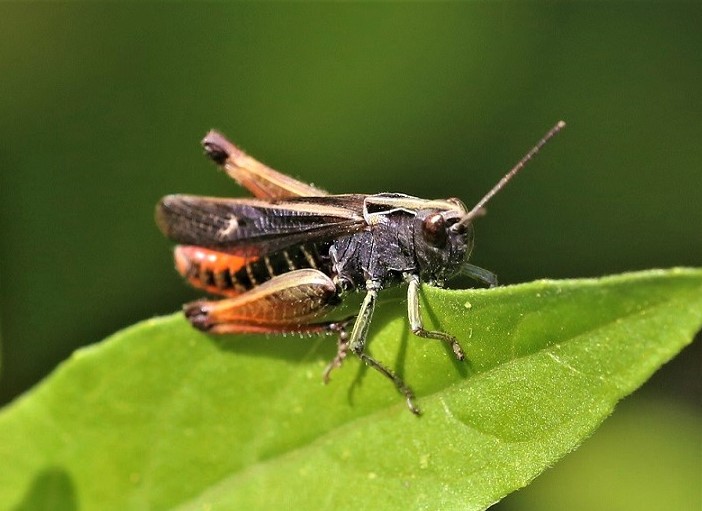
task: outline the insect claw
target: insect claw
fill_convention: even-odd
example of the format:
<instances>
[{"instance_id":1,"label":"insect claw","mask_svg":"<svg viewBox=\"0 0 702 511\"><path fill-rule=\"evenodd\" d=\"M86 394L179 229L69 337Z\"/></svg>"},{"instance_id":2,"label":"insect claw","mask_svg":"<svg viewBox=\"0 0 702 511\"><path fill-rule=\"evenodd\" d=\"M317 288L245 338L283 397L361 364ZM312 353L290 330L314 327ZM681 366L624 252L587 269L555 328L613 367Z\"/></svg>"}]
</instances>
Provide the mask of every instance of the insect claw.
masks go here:
<instances>
[{"instance_id":1,"label":"insect claw","mask_svg":"<svg viewBox=\"0 0 702 511\"><path fill-rule=\"evenodd\" d=\"M322 380L324 384L324 385L328 385L330 382L330 375L331 371L341 366L340 361L338 364L336 358L328 364L323 372L322 376Z\"/></svg>"},{"instance_id":2,"label":"insect claw","mask_svg":"<svg viewBox=\"0 0 702 511\"><path fill-rule=\"evenodd\" d=\"M415 403L415 398L413 394L407 394L406 392L406 398L408 407L410 411L414 414L421 417L422 413L419 408Z\"/></svg>"},{"instance_id":3,"label":"insect claw","mask_svg":"<svg viewBox=\"0 0 702 511\"><path fill-rule=\"evenodd\" d=\"M402 381L399 377L395 376L394 378L397 390L401 393L406 397L406 402L409 409L414 415L420 416L422 412L415 402L416 398L413 390Z\"/></svg>"},{"instance_id":4,"label":"insect claw","mask_svg":"<svg viewBox=\"0 0 702 511\"><path fill-rule=\"evenodd\" d=\"M452 348L457 360L462 361L465 359L465 354L462 348L459 343L455 340L452 344Z\"/></svg>"}]
</instances>

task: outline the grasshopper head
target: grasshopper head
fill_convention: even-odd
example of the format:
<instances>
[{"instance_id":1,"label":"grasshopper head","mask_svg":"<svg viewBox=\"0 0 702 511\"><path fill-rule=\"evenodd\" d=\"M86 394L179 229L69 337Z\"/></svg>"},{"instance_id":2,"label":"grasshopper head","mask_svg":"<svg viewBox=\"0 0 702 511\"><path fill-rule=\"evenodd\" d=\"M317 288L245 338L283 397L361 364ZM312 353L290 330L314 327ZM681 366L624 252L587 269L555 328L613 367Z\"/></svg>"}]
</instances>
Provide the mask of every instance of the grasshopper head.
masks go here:
<instances>
[{"instance_id":1,"label":"grasshopper head","mask_svg":"<svg viewBox=\"0 0 702 511\"><path fill-rule=\"evenodd\" d=\"M419 264L420 275L426 282L442 285L445 281L459 272L462 264L469 256L473 246L473 228L471 223L462 224L461 220L465 215L465 207L457 201L456 208L444 210L429 209L419 211L415 218L414 238L416 258Z\"/></svg>"},{"instance_id":2,"label":"grasshopper head","mask_svg":"<svg viewBox=\"0 0 702 511\"><path fill-rule=\"evenodd\" d=\"M415 233L416 257L420 267L420 277L427 281L442 285L445 280L458 273L462 264L469 258L473 245L473 220L484 215L487 202L505 186L547 142L565 126L564 121L559 121L515 166L496 183L469 212L457 198L445 201L446 209L427 209L419 211L416 216Z\"/></svg>"}]
</instances>

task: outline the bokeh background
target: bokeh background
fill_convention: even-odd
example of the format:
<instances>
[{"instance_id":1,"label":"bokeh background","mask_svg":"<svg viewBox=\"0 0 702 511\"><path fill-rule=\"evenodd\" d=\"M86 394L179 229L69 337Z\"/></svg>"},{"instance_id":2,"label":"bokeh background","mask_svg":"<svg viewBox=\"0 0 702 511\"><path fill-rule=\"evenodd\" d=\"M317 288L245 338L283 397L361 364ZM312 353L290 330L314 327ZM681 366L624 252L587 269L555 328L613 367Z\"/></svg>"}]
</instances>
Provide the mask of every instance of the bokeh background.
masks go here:
<instances>
[{"instance_id":1,"label":"bokeh background","mask_svg":"<svg viewBox=\"0 0 702 511\"><path fill-rule=\"evenodd\" d=\"M580 277L702 263L702 7L698 3L508 3L426 4L177 4L173 5L3 4L0 8L0 318L2 341L1 401L5 403L32 386L76 349L137 321L173 311L195 296L173 272L169 246L153 224L153 207L160 196L176 192L221 195L245 194L204 158L198 142L209 128L218 128L253 155L272 166L337 193L398 191L430 198L458 196L471 205L560 118L569 126L489 207L489 215L479 221L473 262L496 272L504 284L542 278ZM701 471L700 342L665 367L572 457L499 505L504 509L698 509L702 502L699 478Z\"/></svg>"}]
</instances>

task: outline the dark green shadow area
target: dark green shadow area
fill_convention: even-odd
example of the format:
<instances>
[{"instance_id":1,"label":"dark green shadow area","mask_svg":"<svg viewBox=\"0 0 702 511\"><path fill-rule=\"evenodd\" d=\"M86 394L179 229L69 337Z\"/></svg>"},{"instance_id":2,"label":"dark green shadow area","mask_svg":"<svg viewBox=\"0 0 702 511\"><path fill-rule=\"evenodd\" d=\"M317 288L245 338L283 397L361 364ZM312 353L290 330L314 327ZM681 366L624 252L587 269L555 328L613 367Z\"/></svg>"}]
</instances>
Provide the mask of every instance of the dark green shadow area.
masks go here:
<instances>
[{"instance_id":1,"label":"dark green shadow area","mask_svg":"<svg viewBox=\"0 0 702 511\"><path fill-rule=\"evenodd\" d=\"M38 472L32 481L25 496L19 504L13 507L11 511L77 511L79 508L74 484L67 472L63 468L51 467Z\"/></svg>"}]
</instances>

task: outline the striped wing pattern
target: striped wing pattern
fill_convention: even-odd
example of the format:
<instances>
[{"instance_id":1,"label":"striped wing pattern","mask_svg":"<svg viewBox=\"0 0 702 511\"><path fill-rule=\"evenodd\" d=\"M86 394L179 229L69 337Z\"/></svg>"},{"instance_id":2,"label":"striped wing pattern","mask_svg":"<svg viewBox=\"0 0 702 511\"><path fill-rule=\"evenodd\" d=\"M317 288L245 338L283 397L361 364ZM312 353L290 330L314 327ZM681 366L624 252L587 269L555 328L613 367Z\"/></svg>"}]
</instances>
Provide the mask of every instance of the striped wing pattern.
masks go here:
<instances>
[{"instance_id":1,"label":"striped wing pattern","mask_svg":"<svg viewBox=\"0 0 702 511\"><path fill-rule=\"evenodd\" d=\"M328 240L362 230L366 226L363 214L363 195L343 195L312 197L295 197L278 201L273 200L213 198L187 195L170 195L163 198L157 206L156 220L163 233L176 242L247 256L259 256L274 252L299 243L311 243Z\"/></svg>"}]
</instances>

